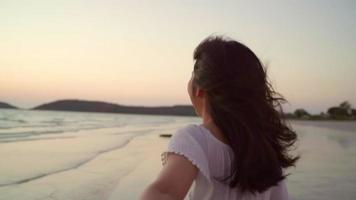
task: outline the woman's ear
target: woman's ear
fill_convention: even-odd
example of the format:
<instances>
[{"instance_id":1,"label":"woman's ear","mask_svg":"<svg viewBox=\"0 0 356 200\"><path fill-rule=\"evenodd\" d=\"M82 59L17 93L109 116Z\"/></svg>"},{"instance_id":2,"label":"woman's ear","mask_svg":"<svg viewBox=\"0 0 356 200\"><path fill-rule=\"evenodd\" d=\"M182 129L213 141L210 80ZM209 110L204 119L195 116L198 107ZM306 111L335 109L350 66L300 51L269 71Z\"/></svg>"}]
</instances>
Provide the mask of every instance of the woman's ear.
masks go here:
<instances>
[{"instance_id":1,"label":"woman's ear","mask_svg":"<svg viewBox=\"0 0 356 200\"><path fill-rule=\"evenodd\" d=\"M206 94L205 93L202 89L201 90L198 86L195 91L195 96L198 97L202 97Z\"/></svg>"}]
</instances>

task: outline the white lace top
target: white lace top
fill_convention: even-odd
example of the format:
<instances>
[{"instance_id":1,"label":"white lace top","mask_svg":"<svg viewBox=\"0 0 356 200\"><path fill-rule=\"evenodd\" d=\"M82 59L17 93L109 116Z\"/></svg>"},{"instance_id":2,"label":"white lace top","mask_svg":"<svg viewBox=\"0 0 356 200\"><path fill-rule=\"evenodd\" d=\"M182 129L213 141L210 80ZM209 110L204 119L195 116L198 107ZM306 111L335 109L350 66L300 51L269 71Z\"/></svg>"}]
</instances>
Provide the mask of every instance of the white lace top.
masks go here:
<instances>
[{"instance_id":1,"label":"white lace top","mask_svg":"<svg viewBox=\"0 0 356 200\"><path fill-rule=\"evenodd\" d=\"M194 125L192 124L178 130L172 137L169 142L167 151L162 153L162 163L165 164L168 152L172 152L184 156L189 160L199 169L199 172L190 191L186 198L186 199L199 200L288 200L288 194L285 182L283 179L278 185L270 188L264 192L255 194L247 193L242 194L237 188L231 188L227 185L219 181L219 178L223 178L229 176L232 160L234 156L231 147L217 139L211 132L202 125Z\"/></svg>"}]
</instances>

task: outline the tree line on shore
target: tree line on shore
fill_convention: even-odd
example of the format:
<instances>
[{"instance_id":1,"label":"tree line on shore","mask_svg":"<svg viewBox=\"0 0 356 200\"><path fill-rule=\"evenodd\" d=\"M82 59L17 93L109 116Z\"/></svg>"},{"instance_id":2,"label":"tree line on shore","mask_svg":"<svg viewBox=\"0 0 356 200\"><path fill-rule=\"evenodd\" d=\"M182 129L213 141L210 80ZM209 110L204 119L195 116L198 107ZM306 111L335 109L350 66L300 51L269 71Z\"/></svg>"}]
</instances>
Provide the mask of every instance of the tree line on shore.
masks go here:
<instances>
[{"instance_id":1,"label":"tree line on shore","mask_svg":"<svg viewBox=\"0 0 356 200\"><path fill-rule=\"evenodd\" d=\"M305 110L306 109L300 108L296 109L293 113L287 113L284 115L288 118L293 119L314 120L356 120L356 109L352 108L352 106L348 101L344 101L337 106L334 106L327 109L326 112L322 112L319 114L312 114Z\"/></svg>"}]
</instances>

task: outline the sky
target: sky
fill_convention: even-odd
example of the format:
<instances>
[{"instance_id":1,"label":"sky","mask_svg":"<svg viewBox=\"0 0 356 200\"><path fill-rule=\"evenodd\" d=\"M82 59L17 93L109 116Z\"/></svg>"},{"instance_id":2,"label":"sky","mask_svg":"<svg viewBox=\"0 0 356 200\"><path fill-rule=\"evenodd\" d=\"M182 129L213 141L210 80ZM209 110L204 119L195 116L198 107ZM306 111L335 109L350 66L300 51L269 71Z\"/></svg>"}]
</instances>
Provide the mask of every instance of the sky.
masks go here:
<instances>
[{"instance_id":1,"label":"sky","mask_svg":"<svg viewBox=\"0 0 356 200\"><path fill-rule=\"evenodd\" d=\"M228 36L249 46L268 67L268 74L274 88L288 100L283 109L290 112L297 108L304 108L313 113L318 113L347 100L356 108L356 55L356 1L299 0L292 1L282 0L258 1L162 0L140 1L78 0L22 0L0 1L0 100L22 108L31 108L38 105L60 99L80 99L105 101L126 105L139 105L150 106L191 104L187 92L187 84L193 68L193 50L203 39L212 34Z\"/></svg>"}]
</instances>

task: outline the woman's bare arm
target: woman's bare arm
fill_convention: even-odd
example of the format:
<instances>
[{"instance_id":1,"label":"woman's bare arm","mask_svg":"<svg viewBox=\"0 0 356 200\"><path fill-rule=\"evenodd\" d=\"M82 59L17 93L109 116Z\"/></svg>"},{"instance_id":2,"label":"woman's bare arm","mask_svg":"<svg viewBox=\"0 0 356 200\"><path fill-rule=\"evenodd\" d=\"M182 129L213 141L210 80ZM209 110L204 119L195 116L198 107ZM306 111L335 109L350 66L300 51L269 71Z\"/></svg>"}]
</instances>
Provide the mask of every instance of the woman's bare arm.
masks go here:
<instances>
[{"instance_id":1,"label":"woman's bare arm","mask_svg":"<svg viewBox=\"0 0 356 200\"><path fill-rule=\"evenodd\" d=\"M164 166L156 180L147 187L142 194L140 200L179 200L184 199L198 172L198 168L191 163L188 159L181 155L178 155L170 152L168 158L167 156L167 161Z\"/></svg>"}]
</instances>

